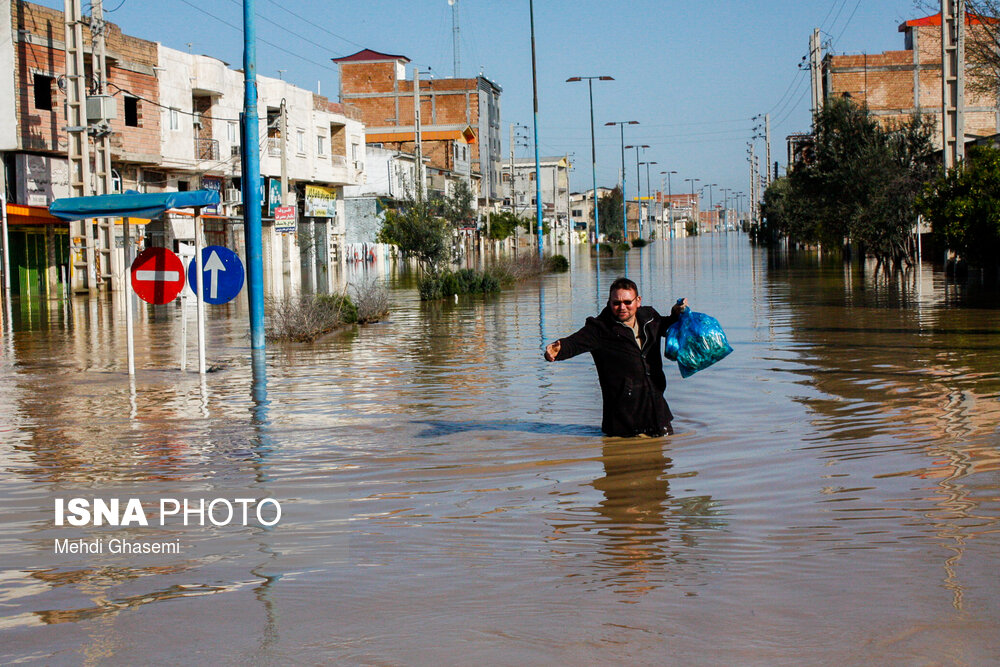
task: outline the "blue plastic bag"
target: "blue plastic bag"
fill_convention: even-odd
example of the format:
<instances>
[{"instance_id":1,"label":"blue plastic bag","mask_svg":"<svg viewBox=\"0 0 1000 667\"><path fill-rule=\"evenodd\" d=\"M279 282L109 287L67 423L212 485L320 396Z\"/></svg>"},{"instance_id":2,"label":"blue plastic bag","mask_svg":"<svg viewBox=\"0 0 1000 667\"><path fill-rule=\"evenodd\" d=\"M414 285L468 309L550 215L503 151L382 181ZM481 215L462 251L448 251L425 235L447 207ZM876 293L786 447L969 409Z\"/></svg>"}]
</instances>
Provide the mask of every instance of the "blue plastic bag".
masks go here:
<instances>
[{"instance_id":1,"label":"blue plastic bag","mask_svg":"<svg viewBox=\"0 0 1000 667\"><path fill-rule=\"evenodd\" d=\"M685 306L680 313L678 321L671 325L667 332L665 343L665 355L668 359L677 361L681 376L686 378L703 369L712 365L725 357L733 351L727 340L725 333L716 319L703 313L693 312ZM678 305L683 302L683 298L677 301Z\"/></svg>"}]
</instances>

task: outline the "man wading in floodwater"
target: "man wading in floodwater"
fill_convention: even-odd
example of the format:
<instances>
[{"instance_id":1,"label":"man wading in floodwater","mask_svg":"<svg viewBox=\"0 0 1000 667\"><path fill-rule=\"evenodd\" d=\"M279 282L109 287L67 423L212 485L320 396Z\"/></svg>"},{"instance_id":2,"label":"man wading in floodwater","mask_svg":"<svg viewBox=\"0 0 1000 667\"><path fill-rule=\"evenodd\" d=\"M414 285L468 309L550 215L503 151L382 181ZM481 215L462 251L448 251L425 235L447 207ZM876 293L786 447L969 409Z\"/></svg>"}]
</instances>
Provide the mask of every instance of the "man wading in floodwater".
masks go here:
<instances>
[{"instance_id":1,"label":"man wading in floodwater","mask_svg":"<svg viewBox=\"0 0 1000 667\"><path fill-rule=\"evenodd\" d=\"M662 346L660 342L687 302L673 305L670 317L663 317L652 307L642 307L636 284L627 278L619 278L611 284L608 304L597 317L588 317L583 328L567 337L546 345L544 356L547 361L564 360L589 351L597 368L603 399L602 431L609 436L634 436L642 434L656 436L672 433L671 423L673 416L663 396L666 381L662 366Z\"/></svg>"}]
</instances>

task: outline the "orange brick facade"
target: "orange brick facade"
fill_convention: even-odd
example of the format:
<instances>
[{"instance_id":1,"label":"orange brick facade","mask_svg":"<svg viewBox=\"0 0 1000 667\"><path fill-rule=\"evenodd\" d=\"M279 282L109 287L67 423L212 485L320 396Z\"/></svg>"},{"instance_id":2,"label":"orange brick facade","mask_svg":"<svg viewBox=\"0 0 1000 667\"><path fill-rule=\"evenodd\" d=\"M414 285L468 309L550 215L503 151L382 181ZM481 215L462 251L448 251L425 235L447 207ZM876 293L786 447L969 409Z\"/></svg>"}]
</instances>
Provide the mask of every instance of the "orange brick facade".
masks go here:
<instances>
[{"instance_id":1,"label":"orange brick facade","mask_svg":"<svg viewBox=\"0 0 1000 667\"><path fill-rule=\"evenodd\" d=\"M500 151L499 128L499 88L482 78L436 79L421 77L419 84L422 135L432 129L459 131L471 126L475 136L471 157L471 170L489 180L494 198L499 191ZM366 50L347 58L337 59L340 70L340 101L358 107L369 134L410 130L410 141L377 141L388 147L410 152L414 149L412 134L414 127L414 81L405 77L406 57L387 55ZM456 143L455 139L431 139L422 142L422 150L433 168L454 170ZM490 118L480 117L483 106L492 113Z\"/></svg>"},{"instance_id":2,"label":"orange brick facade","mask_svg":"<svg viewBox=\"0 0 1000 667\"><path fill-rule=\"evenodd\" d=\"M19 150L65 155L67 144L65 129L65 24L62 12L26 2L15 0L11 3L12 22L17 42L15 46L15 105ZM157 43L123 35L117 26L108 23L106 33L107 91L116 100L117 118L111 121L112 159L116 162L154 164L160 161L160 114L157 106L158 86L154 68L157 61ZM125 98L131 95L142 99L135 99L137 126L126 126ZM87 80L92 82L90 46L91 34L85 25L83 32ZM36 102L45 102L46 93L35 89L43 88L48 80L48 108L39 108Z\"/></svg>"},{"instance_id":3,"label":"orange brick facade","mask_svg":"<svg viewBox=\"0 0 1000 667\"><path fill-rule=\"evenodd\" d=\"M886 125L903 122L918 113L933 119L935 126L933 138L936 146L941 147L942 64L940 16L934 26L935 17L906 22L898 29L905 34L906 49L873 54L827 56L823 63L824 89L826 98L848 96L864 104ZM996 95L982 95L967 85L965 96L965 131L967 135L988 136L1000 131ZM966 40L974 40L984 32L981 26L967 24Z\"/></svg>"}]
</instances>

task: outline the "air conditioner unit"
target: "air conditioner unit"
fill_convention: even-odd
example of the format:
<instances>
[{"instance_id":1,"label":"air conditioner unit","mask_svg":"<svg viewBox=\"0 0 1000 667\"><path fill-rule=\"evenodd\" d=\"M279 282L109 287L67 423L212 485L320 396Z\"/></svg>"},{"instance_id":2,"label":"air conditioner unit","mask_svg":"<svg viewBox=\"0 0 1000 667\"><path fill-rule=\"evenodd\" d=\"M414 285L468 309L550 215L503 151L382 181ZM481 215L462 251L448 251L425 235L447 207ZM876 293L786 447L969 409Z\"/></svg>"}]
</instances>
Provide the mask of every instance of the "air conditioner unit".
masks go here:
<instances>
[{"instance_id":1,"label":"air conditioner unit","mask_svg":"<svg viewBox=\"0 0 1000 667\"><path fill-rule=\"evenodd\" d=\"M240 190L236 188L227 188L225 191L225 197L224 199L225 203L233 204L237 204L241 202L242 196Z\"/></svg>"},{"instance_id":2,"label":"air conditioner unit","mask_svg":"<svg viewBox=\"0 0 1000 667\"><path fill-rule=\"evenodd\" d=\"M364 163L361 161L356 161L358 160L354 161L354 166L355 170L362 171L364 170Z\"/></svg>"}]
</instances>

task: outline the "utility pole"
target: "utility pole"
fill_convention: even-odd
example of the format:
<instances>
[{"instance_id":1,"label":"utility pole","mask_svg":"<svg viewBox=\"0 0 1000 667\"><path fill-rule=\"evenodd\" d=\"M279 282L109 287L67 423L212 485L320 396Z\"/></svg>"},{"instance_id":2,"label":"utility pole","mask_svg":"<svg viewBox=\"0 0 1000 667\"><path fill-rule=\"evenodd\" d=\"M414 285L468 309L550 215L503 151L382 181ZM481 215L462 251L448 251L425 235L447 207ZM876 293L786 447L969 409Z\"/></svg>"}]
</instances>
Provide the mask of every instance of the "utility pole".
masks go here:
<instances>
[{"instance_id":1,"label":"utility pole","mask_svg":"<svg viewBox=\"0 0 1000 667\"><path fill-rule=\"evenodd\" d=\"M459 78L460 66L460 33L458 7L458 0L448 0L448 4L452 6L453 56L453 78Z\"/></svg>"},{"instance_id":2,"label":"utility pole","mask_svg":"<svg viewBox=\"0 0 1000 667\"><path fill-rule=\"evenodd\" d=\"M948 169L957 166L965 157L964 118L965 54L965 0L941 0L942 82L942 118L944 167Z\"/></svg>"},{"instance_id":3,"label":"utility pole","mask_svg":"<svg viewBox=\"0 0 1000 667\"><path fill-rule=\"evenodd\" d=\"M414 68L413 82L414 100L413 99L414 113L415 153L416 159L415 180L416 198L417 202L423 201L423 191L425 183L424 177L422 153L421 111L419 87L419 69Z\"/></svg>"},{"instance_id":4,"label":"utility pole","mask_svg":"<svg viewBox=\"0 0 1000 667\"><path fill-rule=\"evenodd\" d=\"M96 89L96 95L101 101L101 120L93 129L95 140L95 157L96 195L110 194L112 187L110 139L111 128L104 116L104 97L107 93L106 88L106 49L105 36L106 24L103 18L102 0L93 0L90 25L92 40L92 74ZM113 276L112 265L112 255L114 243L111 221L107 218L101 218L96 221L98 234L95 246L97 257L95 270L100 288L108 287ZM122 288L128 293L127 282Z\"/></svg>"},{"instance_id":5,"label":"utility pole","mask_svg":"<svg viewBox=\"0 0 1000 667\"><path fill-rule=\"evenodd\" d=\"M86 86L82 24L81 0L64 0L65 31L66 99L65 104L68 142L67 149L69 168L69 190L72 197L90 196L90 162L86 107ZM97 290L94 249L93 226L89 219L70 222L70 271L71 289L75 292L85 292Z\"/></svg>"},{"instance_id":6,"label":"utility pole","mask_svg":"<svg viewBox=\"0 0 1000 667\"><path fill-rule=\"evenodd\" d=\"M262 229L260 191L260 171L258 106L257 102L255 0L243 0L244 38L244 98L241 184L243 188L244 216L244 232L247 256L247 280L251 346L254 360L262 365L265 346L263 278Z\"/></svg>"},{"instance_id":7,"label":"utility pole","mask_svg":"<svg viewBox=\"0 0 1000 667\"><path fill-rule=\"evenodd\" d=\"M810 37L809 48L810 80L811 86L811 106L814 119L821 110L823 105L822 90L821 52L820 29L816 27Z\"/></svg>"},{"instance_id":8,"label":"utility pole","mask_svg":"<svg viewBox=\"0 0 1000 667\"><path fill-rule=\"evenodd\" d=\"M770 186L771 180L771 172L770 168L771 162L771 145L770 122L770 115L768 112L765 116L765 132L766 154L766 161L765 165L767 168L767 172L765 188Z\"/></svg>"}]
</instances>

